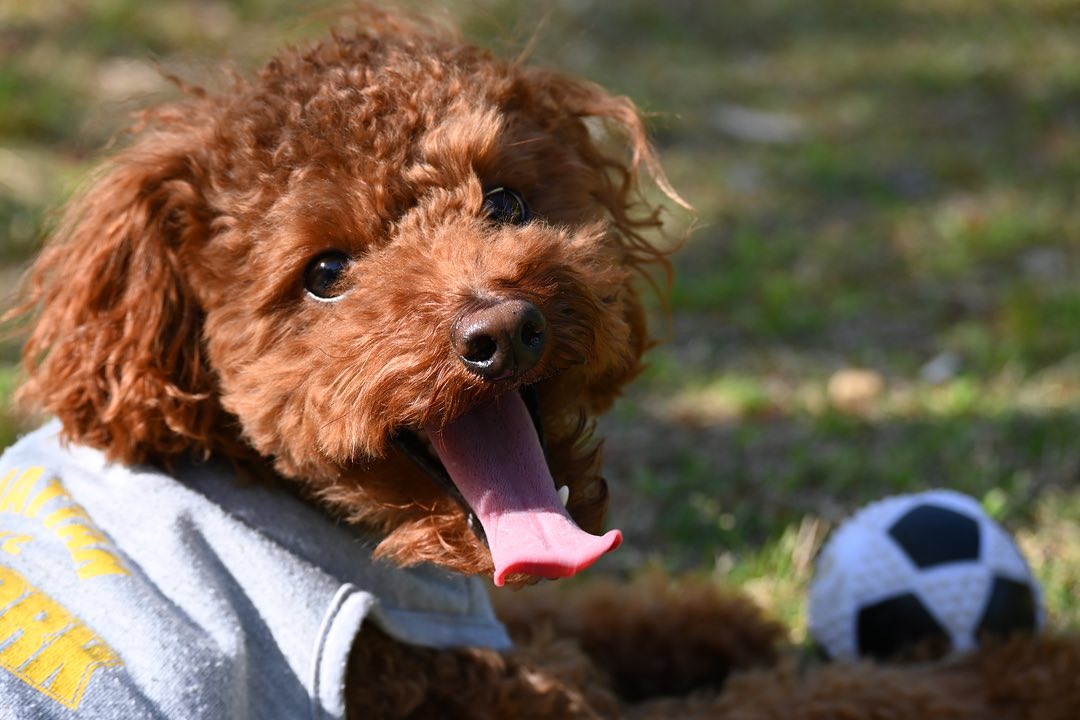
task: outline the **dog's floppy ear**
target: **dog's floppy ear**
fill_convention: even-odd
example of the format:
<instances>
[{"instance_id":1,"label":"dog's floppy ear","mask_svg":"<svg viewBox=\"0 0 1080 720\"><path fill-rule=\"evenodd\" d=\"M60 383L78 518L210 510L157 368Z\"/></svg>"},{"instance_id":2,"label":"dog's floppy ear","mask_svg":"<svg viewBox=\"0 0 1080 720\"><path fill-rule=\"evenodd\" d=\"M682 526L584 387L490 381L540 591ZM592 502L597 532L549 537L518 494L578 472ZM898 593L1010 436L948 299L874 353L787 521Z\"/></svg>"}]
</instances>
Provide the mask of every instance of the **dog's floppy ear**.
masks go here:
<instances>
[{"instance_id":1,"label":"dog's floppy ear","mask_svg":"<svg viewBox=\"0 0 1080 720\"><path fill-rule=\"evenodd\" d=\"M219 410L212 393L213 381L201 354L201 312L184 280L185 255L205 238L210 217L201 191L197 132L167 127L144 131L135 144L108 164L89 188L69 204L52 237L28 275L25 301L12 315L31 316L32 328L23 353L28 379L18 393L19 400L60 417L65 438L102 449L113 460L132 462L165 461L192 448L210 449L210 438Z\"/></svg>"}]
</instances>

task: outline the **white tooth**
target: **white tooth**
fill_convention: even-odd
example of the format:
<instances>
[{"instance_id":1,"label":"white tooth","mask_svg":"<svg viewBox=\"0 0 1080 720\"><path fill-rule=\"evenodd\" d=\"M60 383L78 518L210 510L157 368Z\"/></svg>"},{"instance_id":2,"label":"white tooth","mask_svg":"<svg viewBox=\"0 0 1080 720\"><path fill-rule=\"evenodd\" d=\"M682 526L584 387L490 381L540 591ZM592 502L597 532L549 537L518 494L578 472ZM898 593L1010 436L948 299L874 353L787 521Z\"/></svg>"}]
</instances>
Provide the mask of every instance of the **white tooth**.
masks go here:
<instances>
[{"instance_id":1,"label":"white tooth","mask_svg":"<svg viewBox=\"0 0 1080 720\"><path fill-rule=\"evenodd\" d=\"M569 497L570 491L568 486L563 486L558 489L557 493L560 500L563 506L566 507Z\"/></svg>"}]
</instances>

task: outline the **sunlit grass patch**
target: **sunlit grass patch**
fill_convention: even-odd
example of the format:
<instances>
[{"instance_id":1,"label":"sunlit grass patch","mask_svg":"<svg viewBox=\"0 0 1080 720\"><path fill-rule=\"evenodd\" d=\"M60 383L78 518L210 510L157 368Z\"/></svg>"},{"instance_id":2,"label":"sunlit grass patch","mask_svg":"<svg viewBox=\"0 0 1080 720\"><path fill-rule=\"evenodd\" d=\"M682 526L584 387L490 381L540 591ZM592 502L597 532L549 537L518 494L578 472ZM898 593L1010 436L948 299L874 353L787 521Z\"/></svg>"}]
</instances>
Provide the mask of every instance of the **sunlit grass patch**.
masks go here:
<instances>
[{"instance_id":1,"label":"sunlit grass patch","mask_svg":"<svg viewBox=\"0 0 1080 720\"><path fill-rule=\"evenodd\" d=\"M738 557L722 556L717 561L716 573L720 581L737 585L750 595L759 605L784 622L788 628L793 642L803 642L806 638L807 591L814 572L814 560L828 532L828 526L815 517L805 516L799 523L787 526L776 540L770 542L758 550L746 553Z\"/></svg>"},{"instance_id":2,"label":"sunlit grass patch","mask_svg":"<svg viewBox=\"0 0 1080 720\"><path fill-rule=\"evenodd\" d=\"M777 372L766 374L733 371L710 377L678 376L670 361L652 371L660 382L679 378L679 385L649 401L651 406L665 416L684 422L701 425L761 418L822 418L839 413L870 421L1003 417L1019 409L1029 413L1049 413L1080 407L1080 373L1075 372L1078 360L1069 359L1058 365L1027 376L1009 368L989 378L962 373L937 383L904 376L889 378L869 369L844 369L828 375L792 376Z\"/></svg>"},{"instance_id":3,"label":"sunlit grass patch","mask_svg":"<svg viewBox=\"0 0 1080 720\"><path fill-rule=\"evenodd\" d=\"M1048 494L1036 503L1033 524L1017 533L1018 541L1043 586L1047 608L1053 625L1080 631L1080 609L1076 600L1080 595L1080 492L1074 488Z\"/></svg>"},{"instance_id":4,"label":"sunlit grass patch","mask_svg":"<svg viewBox=\"0 0 1080 720\"><path fill-rule=\"evenodd\" d=\"M1009 187L946 198L935 206L908 210L903 221L918 223L919 231L899 229L906 260L915 271L932 274L941 279L955 279L980 266L1006 269L1021 277L1029 275L1051 280L1064 278L1069 271L1070 253L1080 250L1080 246L1063 224L1080 225L1080 215L1072 216L1072 202L1049 188L1030 190L1020 187Z\"/></svg>"}]
</instances>

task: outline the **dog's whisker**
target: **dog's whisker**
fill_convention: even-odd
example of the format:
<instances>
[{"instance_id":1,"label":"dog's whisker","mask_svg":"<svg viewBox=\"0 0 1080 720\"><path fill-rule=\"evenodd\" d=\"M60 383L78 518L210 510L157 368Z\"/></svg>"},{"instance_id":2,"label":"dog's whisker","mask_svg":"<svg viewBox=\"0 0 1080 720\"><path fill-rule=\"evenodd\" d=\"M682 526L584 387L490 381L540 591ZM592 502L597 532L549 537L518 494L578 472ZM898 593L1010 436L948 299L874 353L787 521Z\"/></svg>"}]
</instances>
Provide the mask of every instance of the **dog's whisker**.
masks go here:
<instances>
[{"instance_id":1,"label":"dog's whisker","mask_svg":"<svg viewBox=\"0 0 1080 720\"><path fill-rule=\"evenodd\" d=\"M521 147L531 145L540 144L544 142L545 138L534 136L535 137L524 138L507 144L507 147Z\"/></svg>"}]
</instances>

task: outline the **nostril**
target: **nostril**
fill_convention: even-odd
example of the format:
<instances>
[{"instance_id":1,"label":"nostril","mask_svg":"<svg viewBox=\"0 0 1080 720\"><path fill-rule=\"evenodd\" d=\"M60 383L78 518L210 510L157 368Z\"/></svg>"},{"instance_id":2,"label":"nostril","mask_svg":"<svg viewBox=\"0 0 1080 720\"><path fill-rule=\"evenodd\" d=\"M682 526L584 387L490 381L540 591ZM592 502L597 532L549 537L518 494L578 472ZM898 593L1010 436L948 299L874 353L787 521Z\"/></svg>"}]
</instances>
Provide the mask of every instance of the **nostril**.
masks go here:
<instances>
[{"instance_id":1,"label":"nostril","mask_svg":"<svg viewBox=\"0 0 1080 720\"><path fill-rule=\"evenodd\" d=\"M530 323L526 323L522 329L521 338L522 342L527 346L534 349L542 346L544 339L544 332L543 328L539 328Z\"/></svg>"},{"instance_id":2,"label":"nostril","mask_svg":"<svg viewBox=\"0 0 1080 720\"><path fill-rule=\"evenodd\" d=\"M467 339L465 350L461 355L462 359L470 363L483 363L490 362L496 355L498 351L498 343L490 336L481 334Z\"/></svg>"},{"instance_id":3,"label":"nostril","mask_svg":"<svg viewBox=\"0 0 1080 720\"><path fill-rule=\"evenodd\" d=\"M546 322L539 310L530 304L525 310L524 315L520 320L521 324L518 337L522 348L528 351L537 353L543 350L546 331Z\"/></svg>"}]
</instances>

